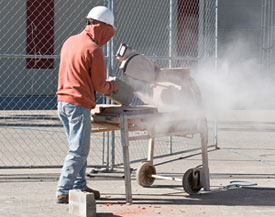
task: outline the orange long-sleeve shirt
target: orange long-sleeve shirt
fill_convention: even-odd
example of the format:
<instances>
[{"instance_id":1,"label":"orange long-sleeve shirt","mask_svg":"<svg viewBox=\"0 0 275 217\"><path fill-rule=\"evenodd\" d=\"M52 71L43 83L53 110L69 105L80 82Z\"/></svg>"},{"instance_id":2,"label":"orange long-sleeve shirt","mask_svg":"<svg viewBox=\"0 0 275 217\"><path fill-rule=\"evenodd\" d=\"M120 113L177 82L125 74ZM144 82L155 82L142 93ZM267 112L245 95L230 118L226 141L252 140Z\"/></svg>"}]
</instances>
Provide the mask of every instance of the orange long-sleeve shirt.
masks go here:
<instances>
[{"instance_id":1,"label":"orange long-sleeve shirt","mask_svg":"<svg viewBox=\"0 0 275 217\"><path fill-rule=\"evenodd\" d=\"M84 31L77 35L72 36L66 40L61 49L61 57L59 70L59 74L57 96L57 101L61 101L73 104L82 107L90 109L94 108L96 104L96 100L95 91L99 92L103 94L107 94L113 91L114 89L113 83L106 81L106 70L104 62L104 55L101 47L109 41L115 33L112 27L103 23L92 25L87 25Z\"/></svg>"}]
</instances>

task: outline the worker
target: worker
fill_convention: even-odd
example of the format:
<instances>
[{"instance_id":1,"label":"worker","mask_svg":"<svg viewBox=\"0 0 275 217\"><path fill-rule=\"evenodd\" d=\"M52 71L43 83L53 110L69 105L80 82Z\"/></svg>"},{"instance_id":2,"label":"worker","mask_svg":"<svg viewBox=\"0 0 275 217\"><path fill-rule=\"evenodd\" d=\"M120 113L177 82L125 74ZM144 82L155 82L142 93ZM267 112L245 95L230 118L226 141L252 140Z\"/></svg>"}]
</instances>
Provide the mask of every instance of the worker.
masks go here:
<instances>
[{"instance_id":1,"label":"worker","mask_svg":"<svg viewBox=\"0 0 275 217\"><path fill-rule=\"evenodd\" d=\"M96 92L107 94L118 91L118 88L114 81L106 80L106 69L104 63L104 55L101 47L109 41L114 36L114 16L111 10L103 6L95 6L89 13L87 17L87 24L84 30L79 34L69 37L62 46L60 63L57 95L58 107L58 115L64 127L69 145L69 150L66 156L59 180L56 192L57 199L57 203L68 203L69 199L69 190L74 189L78 189L87 192L94 193L95 199L100 198L100 192L87 187L85 176L87 164L87 158L89 153L90 147L91 117L91 111L96 105Z\"/></svg>"}]
</instances>

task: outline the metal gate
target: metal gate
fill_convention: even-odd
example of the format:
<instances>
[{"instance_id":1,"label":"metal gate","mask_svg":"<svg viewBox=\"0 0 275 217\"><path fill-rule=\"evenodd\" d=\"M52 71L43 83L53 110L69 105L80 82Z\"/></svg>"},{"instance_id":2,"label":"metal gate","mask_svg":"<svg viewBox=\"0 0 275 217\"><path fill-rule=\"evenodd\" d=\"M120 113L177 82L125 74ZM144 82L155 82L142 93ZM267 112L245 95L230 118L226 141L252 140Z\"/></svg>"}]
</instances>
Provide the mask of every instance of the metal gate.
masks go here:
<instances>
[{"instance_id":1,"label":"metal gate","mask_svg":"<svg viewBox=\"0 0 275 217\"><path fill-rule=\"evenodd\" d=\"M67 143L64 131L56 113L56 95L60 48L67 38L82 31L85 25L85 18L91 8L98 5L104 5L112 9L115 15L116 32L114 37L104 48L108 75L121 77L121 73L118 68L119 64L115 57L116 51L121 43L127 43L150 58L161 67L196 67L200 60L207 56L215 62L217 55L216 49L217 19L217 0L138 0L134 1L108 0L1 0L0 5L1 16L0 21L0 87L0 168L31 167L58 167L62 165L67 149ZM120 145L120 135L113 133L99 133L91 135L91 149L88 161L89 166L111 167L123 163ZM169 137L156 140L156 156L164 156L200 148L199 138L188 139L181 137ZM147 148L147 141L136 141L131 150L132 161L139 160L146 156ZM210 125L209 132L209 145L216 143L214 125ZM111 103L98 94L98 103ZM212 68L215 70L215 63Z\"/></svg>"}]
</instances>

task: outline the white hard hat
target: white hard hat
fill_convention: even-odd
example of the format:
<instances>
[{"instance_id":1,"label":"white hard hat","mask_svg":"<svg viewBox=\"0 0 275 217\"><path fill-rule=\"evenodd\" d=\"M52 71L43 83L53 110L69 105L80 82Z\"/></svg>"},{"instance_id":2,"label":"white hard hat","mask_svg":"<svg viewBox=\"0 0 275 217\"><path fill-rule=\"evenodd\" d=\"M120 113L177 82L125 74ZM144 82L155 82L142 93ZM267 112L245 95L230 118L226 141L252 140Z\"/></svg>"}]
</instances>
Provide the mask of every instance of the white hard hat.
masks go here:
<instances>
[{"instance_id":1,"label":"white hard hat","mask_svg":"<svg viewBox=\"0 0 275 217\"><path fill-rule=\"evenodd\" d=\"M112 11L106 7L102 6L97 6L93 8L92 8L88 14L87 17L87 19L92 19L114 26L114 16Z\"/></svg>"}]
</instances>

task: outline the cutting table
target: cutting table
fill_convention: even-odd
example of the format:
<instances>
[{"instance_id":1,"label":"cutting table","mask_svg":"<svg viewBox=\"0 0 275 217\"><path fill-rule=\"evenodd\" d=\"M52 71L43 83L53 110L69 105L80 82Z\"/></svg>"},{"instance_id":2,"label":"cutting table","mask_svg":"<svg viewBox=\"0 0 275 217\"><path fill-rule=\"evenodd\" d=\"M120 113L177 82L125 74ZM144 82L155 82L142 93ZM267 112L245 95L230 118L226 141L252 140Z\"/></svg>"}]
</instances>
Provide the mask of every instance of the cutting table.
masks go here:
<instances>
[{"instance_id":1,"label":"cutting table","mask_svg":"<svg viewBox=\"0 0 275 217\"><path fill-rule=\"evenodd\" d=\"M98 105L95 110L92 111L92 123L93 127L92 132L99 132L120 130L121 136L121 141L123 153L124 173L126 199L126 203L131 204L132 202L132 195L130 165L130 158L129 149L130 141L141 139L148 139L148 152L147 161L143 162L137 171L136 176L138 184L144 187L151 186L156 178L178 180L174 178L165 177L156 175L156 170L153 164L154 149L155 143L155 138L167 136L183 136L199 134L201 139L202 161L202 167L198 168L192 168L186 171L182 179L177 181L182 181L183 187L186 192L190 194L196 194L202 187L205 190L210 190L207 147L208 134L207 121L203 118L187 118L178 121L178 116L174 114L159 113L155 107L145 105L139 106L104 105ZM129 131L143 131L145 134L129 137Z\"/></svg>"}]
</instances>

